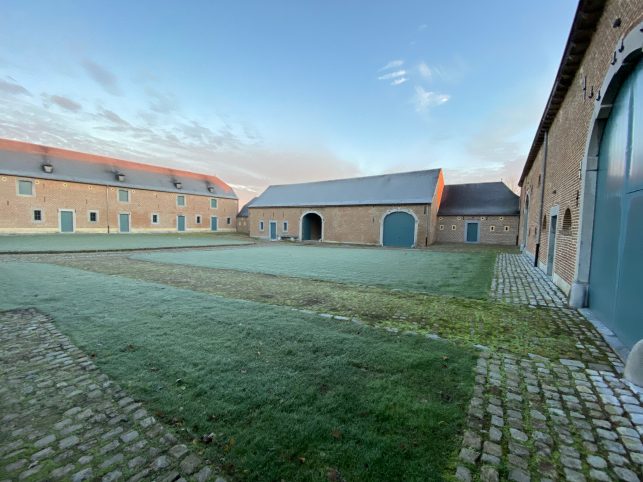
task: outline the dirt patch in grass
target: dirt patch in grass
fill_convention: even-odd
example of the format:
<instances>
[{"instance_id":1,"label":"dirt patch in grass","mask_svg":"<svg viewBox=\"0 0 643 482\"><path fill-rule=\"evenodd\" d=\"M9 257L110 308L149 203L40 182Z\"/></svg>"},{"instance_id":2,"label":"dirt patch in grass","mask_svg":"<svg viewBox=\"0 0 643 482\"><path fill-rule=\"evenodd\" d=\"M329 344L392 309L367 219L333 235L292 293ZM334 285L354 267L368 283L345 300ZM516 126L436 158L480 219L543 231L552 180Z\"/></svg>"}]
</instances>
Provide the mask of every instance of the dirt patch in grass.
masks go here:
<instances>
[{"instance_id":1,"label":"dirt patch in grass","mask_svg":"<svg viewBox=\"0 0 643 482\"><path fill-rule=\"evenodd\" d=\"M475 352L448 343L433 342L420 336L397 335L347 322L342 322L266 304L228 299L171 286L46 264L8 262L0 264L0 310L31 306L51 315L59 326L84 352L94 354L95 363L166 423L171 424L182 439L234 479L308 481L347 480L444 480L455 469L451 464L458 450L472 387ZM209 284L216 285L219 273L210 271ZM94 260L95 266L105 267L116 260L107 258L103 264Z\"/></svg>"},{"instance_id":2,"label":"dirt patch in grass","mask_svg":"<svg viewBox=\"0 0 643 482\"><path fill-rule=\"evenodd\" d=\"M78 268L164 284L227 297L268 303L357 318L372 325L396 328L425 334L434 333L448 339L469 344L481 344L496 350L506 351L524 356L530 353L552 358L569 358L597 362L606 362L582 347L583 339L583 330L572 331L570 327L578 323L588 323L578 315L570 311L528 307L491 301L390 290L380 288L243 272L139 261L122 256L85 258L80 257L65 259L49 256L48 261Z\"/></svg>"}]
</instances>

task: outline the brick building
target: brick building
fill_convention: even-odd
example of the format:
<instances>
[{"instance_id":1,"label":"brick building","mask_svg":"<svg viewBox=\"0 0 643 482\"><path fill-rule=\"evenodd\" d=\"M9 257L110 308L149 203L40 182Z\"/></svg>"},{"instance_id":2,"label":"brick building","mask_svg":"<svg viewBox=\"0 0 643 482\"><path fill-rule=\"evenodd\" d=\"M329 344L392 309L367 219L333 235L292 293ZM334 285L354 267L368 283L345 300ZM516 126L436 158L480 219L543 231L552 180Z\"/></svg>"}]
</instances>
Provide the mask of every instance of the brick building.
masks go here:
<instances>
[{"instance_id":1,"label":"brick building","mask_svg":"<svg viewBox=\"0 0 643 482\"><path fill-rule=\"evenodd\" d=\"M73 232L80 233L177 232L235 231L238 200L233 190L217 177L201 174L9 140L0 141L0 234Z\"/></svg>"},{"instance_id":2,"label":"brick building","mask_svg":"<svg viewBox=\"0 0 643 482\"><path fill-rule=\"evenodd\" d=\"M580 0L558 73L522 174L520 245L524 251L569 297L573 307L586 307L589 314L607 325L628 347L643 337L643 299L640 295L643 277L643 65L641 61L643 44L643 4L636 0Z\"/></svg>"},{"instance_id":3,"label":"brick building","mask_svg":"<svg viewBox=\"0 0 643 482\"><path fill-rule=\"evenodd\" d=\"M249 205L249 231L251 236L273 240L293 238L304 241L315 240L327 242L408 247L427 246L435 241L435 221L444 183L441 169L423 171L298 184L271 186Z\"/></svg>"},{"instance_id":4,"label":"brick building","mask_svg":"<svg viewBox=\"0 0 643 482\"><path fill-rule=\"evenodd\" d=\"M249 234L249 206L257 197L253 198L243 206L237 215L237 232L245 234Z\"/></svg>"},{"instance_id":5,"label":"brick building","mask_svg":"<svg viewBox=\"0 0 643 482\"><path fill-rule=\"evenodd\" d=\"M438 212L437 242L460 242L505 245L516 245L517 241L519 221L519 197L502 182L447 185L444 188L442 199Z\"/></svg>"}]
</instances>

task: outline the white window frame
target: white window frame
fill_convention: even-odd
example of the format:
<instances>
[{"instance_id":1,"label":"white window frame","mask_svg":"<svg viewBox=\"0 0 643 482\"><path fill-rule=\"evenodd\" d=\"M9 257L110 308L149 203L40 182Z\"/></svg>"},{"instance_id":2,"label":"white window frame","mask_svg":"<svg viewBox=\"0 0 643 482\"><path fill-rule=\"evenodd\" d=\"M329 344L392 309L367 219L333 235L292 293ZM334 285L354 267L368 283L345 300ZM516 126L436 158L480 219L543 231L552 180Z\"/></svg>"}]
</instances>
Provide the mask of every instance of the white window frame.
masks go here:
<instances>
[{"instance_id":1,"label":"white window frame","mask_svg":"<svg viewBox=\"0 0 643 482\"><path fill-rule=\"evenodd\" d=\"M265 230L265 222L262 220L260 220L259 223L259 230L260 232L264 232Z\"/></svg>"},{"instance_id":2,"label":"white window frame","mask_svg":"<svg viewBox=\"0 0 643 482\"><path fill-rule=\"evenodd\" d=\"M35 197L35 183L33 180L29 179L23 179L19 178L16 182L16 193L18 196L25 197ZM20 193L20 186L21 182L27 182L31 184L31 194L24 194Z\"/></svg>"},{"instance_id":3,"label":"white window frame","mask_svg":"<svg viewBox=\"0 0 643 482\"><path fill-rule=\"evenodd\" d=\"M195 224L201 225L202 223L202 216L200 214L196 214L195 217Z\"/></svg>"},{"instance_id":4,"label":"white window frame","mask_svg":"<svg viewBox=\"0 0 643 482\"><path fill-rule=\"evenodd\" d=\"M288 233L289 224L288 221L283 221L282 226L282 232L284 233Z\"/></svg>"},{"instance_id":5,"label":"white window frame","mask_svg":"<svg viewBox=\"0 0 643 482\"><path fill-rule=\"evenodd\" d=\"M130 191L127 189L119 188L117 191L117 198L118 202L123 203L130 203L131 199ZM125 201L121 200L121 192L125 192L127 195L127 200Z\"/></svg>"},{"instance_id":6,"label":"white window frame","mask_svg":"<svg viewBox=\"0 0 643 482\"><path fill-rule=\"evenodd\" d=\"M31 221L34 223L43 223L44 221L44 210L41 208L33 208L32 211ZM36 220L35 217L35 212L38 211L40 212L40 220Z\"/></svg>"},{"instance_id":7,"label":"white window frame","mask_svg":"<svg viewBox=\"0 0 643 482\"><path fill-rule=\"evenodd\" d=\"M210 198L210 208L213 209L217 209L218 207L218 199L216 198Z\"/></svg>"},{"instance_id":8,"label":"white window frame","mask_svg":"<svg viewBox=\"0 0 643 482\"><path fill-rule=\"evenodd\" d=\"M151 213L150 217L150 221L152 225L156 225L160 224L160 214L158 213ZM157 219L155 223L154 219L154 217L155 215Z\"/></svg>"},{"instance_id":9,"label":"white window frame","mask_svg":"<svg viewBox=\"0 0 643 482\"><path fill-rule=\"evenodd\" d=\"M87 219L89 223L94 224L98 223L99 221L99 211L97 210L89 210L88 212ZM96 220L94 221L91 220L91 214L94 213L96 214Z\"/></svg>"},{"instance_id":10,"label":"white window frame","mask_svg":"<svg viewBox=\"0 0 643 482\"><path fill-rule=\"evenodd\" d=\"M177 208L178 207L186 207L187 205L187 200L185 195L177 194L176 201ZM183 204L181 204L179 203L179 199L183 199Z\"/></svg>"},{"instance_id":11,"label":"white window frame","mask_svg":"<svg viewBox=\"0 0 643 482\"><path fill-rule=\"evenodd\" d=\"M231 217L227 217L226 220L226 225L231 225Z\"/></svg>"},{"instance_id":12,"label":"white window frame","mask_svg":"<svg viewBox=\"0 0 643 482\"><path fill-rule=\"evenodd\" d=\"M64 212L71 212L72 214L73 226L73 231L70 233L64 233L67 234L71 234L76 232L77 225L76 220L76 211L73 209L68 209L60 208L62 209L58 209L58 232L62 234L62 217L61 213Z\"/></svg>"}]
</instances>

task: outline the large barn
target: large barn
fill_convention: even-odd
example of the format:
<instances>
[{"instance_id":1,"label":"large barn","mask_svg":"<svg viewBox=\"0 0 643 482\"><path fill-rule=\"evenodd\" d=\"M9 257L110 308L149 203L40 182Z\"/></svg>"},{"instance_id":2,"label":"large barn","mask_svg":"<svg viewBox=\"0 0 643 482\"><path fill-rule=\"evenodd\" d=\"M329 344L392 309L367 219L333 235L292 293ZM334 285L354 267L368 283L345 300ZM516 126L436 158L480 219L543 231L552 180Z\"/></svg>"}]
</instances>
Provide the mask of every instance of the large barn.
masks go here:
<instances>
[{"instance_id":1,"label":"large barn","mask_svg":"<svg viewBox=\"0 0 643 482\"><path fill-rule=\"evenodd\" d=\"M95 233L236 231L237 196L231 188L218 177L61 149L8 140L0 140L0 233L10 234L25 233Z\"/></svg>"},{"instance_id":2,"label":"large barn","mask_svg":"<svg viewBox=\"0 0 643 482\"><path fill-rule=\"evenodd\" d=\"M249 231L251 236L273 240L288 239L402 247L429 246L436 238L435 222L444 184L442 169L420 171L308 183L271 186L249 205Z\"/></svg>"},{"instance_id":3,"label":"large barn","mask_svg":"<svg viewBox=\"0 0 643 482\"><path fill-rule=\"evenodd\" d=\"M558 73L520 179L522 220L520 244L525 253L567 294L572 307L587 308L589 317L607 325L627 347L632 347L643 335L643 197L643 9L640 1L599 0L580 0Z\"/></svg>"}]
</instances>

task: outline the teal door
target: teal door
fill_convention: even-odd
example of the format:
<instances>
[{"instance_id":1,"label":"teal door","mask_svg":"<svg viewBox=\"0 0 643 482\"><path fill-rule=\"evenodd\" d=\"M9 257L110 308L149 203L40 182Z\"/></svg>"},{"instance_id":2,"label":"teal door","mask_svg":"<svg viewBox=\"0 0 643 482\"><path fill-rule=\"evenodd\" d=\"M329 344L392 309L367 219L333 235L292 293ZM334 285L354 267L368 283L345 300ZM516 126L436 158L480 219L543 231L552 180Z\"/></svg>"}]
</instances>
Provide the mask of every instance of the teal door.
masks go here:
<instances>
[{"instance_id":1,"label":"teal door","mask_svg":"<svg viewBox=\"0 0 643 482\"><path fill-rule=\"evenodd\" d=\"M394 212L387 215L384 219L383 225L382 242L383 246L411 248L415 243L415 218L411 215L405 212Z\"/></svg>"},{"instance_id":2,"label":"teal door","mask_svg":"<svg viewBox=\"0 0 643 482\"><path fill-rule=\"evenodd\" d=\"M177 229L180 233L181 232L185 231L186 227L185 226L185 216L181 215L177 216Z\"/></svg>"},{"instance_id":3,"label":"teal door","mask_svg":"<svg viewBox=\"0 0 643 482\"><path fill-rule=\"evenodd\" d=\"M623 84L613 104L612 110L604 130L599 153L589 287L588 305L594 314L619 336L621 341L630 347L643 337L643 298L641 291L643 280L643 135L643 63L639 62L630 76Z\"/></svg>"},{"instance_id":4,"label":"teal door","mask_svg":"<svg viewBox=\"0 0 643 482\"><path fill-rule=\"evenodd\" d=\"M465 222L466 226L465 227L465 242L470 243L479 243L479 222Z\"/></svg>"},{"instance_id":5,"label":"teal door","mask_svg":"<svg viewBox=\"0 0 643 482\"><path fill-rule=\"evenodd\" d=\"M212 216L211 219L210 227L211 231L217 231L218 229L218 218L214 216Z\"/></svg>"},{"instance_id":6,"label":"teal door","mask_svg":"<svg viewBox=\"0 0 643 482\"><path fill-rule=\"evenodd\" d=\"M546 269L547 275L551 276L553 273L553 266L555 257L556 245L557 215L551 215L549 230L548 244L547 263L547 267Z\"/></svg>"},{"instance_id":7,"label":"teal door","mask_svg":"<svg viewBox=\"0 0 643 482\"><path fill-rule=\"evenodd\" d=\"M73 211L60 211L60 231L63 233L74 233L74 215Z\"/></svg>"},{"instance_id":8,"label":"teal door","mask_svg":"<svg viewBox=\"0 0 643 482\"><path fill-rule=\"evenodd\" d=\"M272 221L268 224L270 225L270 239L273 240L277 240L277 223Z\"/></svg>"},{"instance_id":9,"label":"teal door","mask_svg":"<svg viewBox=\"0 0 643 482\"><path fill-rule=\"evenodd\" d=\"M126 213L120 213L119 216L119 232L122 233L126 233L130 232L130 215Z\"/></svg>"}]
</instances>

